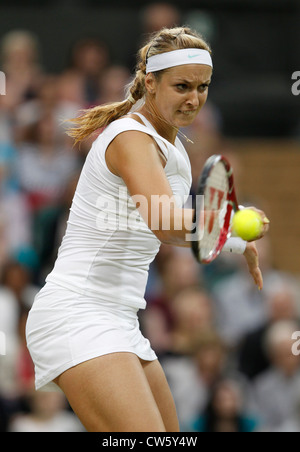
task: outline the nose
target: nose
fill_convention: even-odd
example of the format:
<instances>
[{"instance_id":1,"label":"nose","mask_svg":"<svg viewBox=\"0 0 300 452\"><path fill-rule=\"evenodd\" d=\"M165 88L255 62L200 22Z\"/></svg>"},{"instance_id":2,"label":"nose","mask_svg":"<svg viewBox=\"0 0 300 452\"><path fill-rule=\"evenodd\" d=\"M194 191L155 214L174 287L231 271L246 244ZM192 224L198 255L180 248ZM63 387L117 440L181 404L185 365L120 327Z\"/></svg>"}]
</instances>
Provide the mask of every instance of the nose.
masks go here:
<instances>
[{"instance_id":1,"label":"nose","mask_svg":"<svg viewBox=\"0 0 300 452\"><path fill-rule=\"evenodd\" d=\"M193 107L194 108L198 108L200 104L199 96L199 92L196 90L192 90L189 94L187 101L187 103L188 105Z\"/></svg>"}]
</instances>

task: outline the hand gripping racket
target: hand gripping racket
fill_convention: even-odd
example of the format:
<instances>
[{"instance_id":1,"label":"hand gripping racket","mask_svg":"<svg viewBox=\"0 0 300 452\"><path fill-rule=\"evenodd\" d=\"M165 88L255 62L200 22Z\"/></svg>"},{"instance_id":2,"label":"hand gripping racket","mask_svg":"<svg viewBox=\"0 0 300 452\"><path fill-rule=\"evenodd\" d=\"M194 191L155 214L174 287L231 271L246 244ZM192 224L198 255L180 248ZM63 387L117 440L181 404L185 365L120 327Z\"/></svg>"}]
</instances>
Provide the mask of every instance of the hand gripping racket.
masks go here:
<instances>
[{"instance_id":1,"label":"hand gripping racket","mask_svg":"<svg viewBox=\"0 0 300 452\"><path fill-rule=\"evenodd\" d=\"M232 167L226 158L221 155L212 155L206 162L199 178L196 195L196 207L194 213L193 223L195 227L193 231L192 248L194 255L198 262L206 264L210 263L218 256L226 242L231 235L230 225L232 211L238 211L239 209L235 193ZM201 208L198 207L201 203Z\"/></svg>"}]
</instances>

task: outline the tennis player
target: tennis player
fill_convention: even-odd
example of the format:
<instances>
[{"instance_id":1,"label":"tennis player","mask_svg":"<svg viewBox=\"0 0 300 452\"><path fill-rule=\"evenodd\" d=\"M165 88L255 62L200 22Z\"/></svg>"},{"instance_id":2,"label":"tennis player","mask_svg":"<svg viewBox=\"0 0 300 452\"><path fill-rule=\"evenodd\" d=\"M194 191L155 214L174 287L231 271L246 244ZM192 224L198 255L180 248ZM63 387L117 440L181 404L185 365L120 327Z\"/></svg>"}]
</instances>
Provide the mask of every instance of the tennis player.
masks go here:
<instances>
[{"instance_id":1,"label":"tennis player","mask_svg":"<svg viewBox=\"0 0 300 452\"><path fill-rule=\"evenodd\" d=\"M191 231L193 211L174 204L174 196L188 196L191 184L191 170L187 153L177 136L179 129L191 124L206 101L212 74L212 63L210 47L199 35L187 28L162 29L140 50L137 71L128 91L128 97L122 102L96 107L87 111L75 121L77 125L69 132L78 142L101 128L105 129L94 142L85 162L74 197L66 230L54 268L46 279L46 283L37 296L28 317L26 332L28 347L35 365L36 389L47 390L58 386L65 394L74 411L88 431L140 431L149 432L178 431L179 427L173 399L163 371L149 342L140 332L137 314L146 304L144 297L149 265L157 254L161 242L181 246L191 246L185 236ZM256 284L262 286L262 280L254 242L242 246L248 265ZM152 208L158 197L164 200L162 208ZM136 101L142 101L134 113L129 113ZM167 216L170 226L166 229L163 216Z\"/></svg>"}]
</instances>

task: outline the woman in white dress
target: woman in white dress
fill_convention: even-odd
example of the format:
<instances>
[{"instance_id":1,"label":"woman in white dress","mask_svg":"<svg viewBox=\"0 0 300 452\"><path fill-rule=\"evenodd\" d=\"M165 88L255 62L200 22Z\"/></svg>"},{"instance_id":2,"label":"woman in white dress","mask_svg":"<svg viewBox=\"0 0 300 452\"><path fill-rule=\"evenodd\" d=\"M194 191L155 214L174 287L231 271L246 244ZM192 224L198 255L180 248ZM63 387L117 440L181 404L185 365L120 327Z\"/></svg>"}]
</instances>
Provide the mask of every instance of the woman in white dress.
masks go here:
<instances>
[{"instance_id":1,"label":"woman in white dress","mask_svg":"<svg viewBox=\"0 0 300 452\"><path fill-rule=\"evenodd\" d=\"M161 242L190 247L185 235L191 231L193 211L174 204L174 196L183 198L189 194L191 183L191 169L187 154L177 135L179 128L189 126L205 103L212 74L211 52L209 46L199 35L188 28L180 28L164 29L154 35L140 51L137 70L126 99L122 102L96 107L87 111L76 120L77 127L70 130L71 136L80 141L101 128L106 127L94 142L85 162L74 197L66 230L53 271L47 276L46 283L36 298L27 322L27 344L35 364L36 388L45 390L58 387L65 393L72 408L88 431L177 431L179 427L172 395L161 367L147 339L142 336L137 318L137 311L146 307L144 296L149 266L157 253ZM255 244L245 242L243 250L256 285L263 286ZM142 98L141 106L131 113L132 106ZM163 208L154 208L158 198L163 201ZM166 220L170 227L164 227Z\"/></svg>"}]
</instances>

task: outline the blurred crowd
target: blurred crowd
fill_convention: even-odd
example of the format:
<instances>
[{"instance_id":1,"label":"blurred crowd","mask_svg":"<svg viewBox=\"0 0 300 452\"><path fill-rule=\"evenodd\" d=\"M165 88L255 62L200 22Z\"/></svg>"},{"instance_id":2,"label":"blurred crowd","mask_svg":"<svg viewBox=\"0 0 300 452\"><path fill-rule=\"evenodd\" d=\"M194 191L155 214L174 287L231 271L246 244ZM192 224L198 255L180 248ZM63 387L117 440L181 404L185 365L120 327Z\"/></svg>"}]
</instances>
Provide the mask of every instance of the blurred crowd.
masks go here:
<instances>
[{"instance_id":1,"label":"blurred crowd","mask_svg":"<svg viewBox=\"0 0 300 452\"><path fill-rule=\"evenodd\" d=\"M0 96L0 331L5 339L5 354L0 355L0 431L84 431L61 392L43 393L34 391L34 368L26 346L24 330L27 316L35 295L43 285L46 276L52 268L66 225L66 221L78 178L92 139L75 148L65 132L69 119L78 115L79 110L102 103L124 100L124 89L131 77L130 65L122 66L113 63L105 42L87 37L74 43L64 70L57 74L48 74L41 65L41 42L28 30L12 30L0 39L0 68L6 75L6 95ZM162 245L158 255L151 267L146 293L147 309L140 313L141 328L157 353L168 379L175 401L182 431L213 432L300 431L300 359L292 350L292 334L300 329L299 288L293 276L277 270L272 266L272 251L267 236L257 244L265 283L263 291L258 291L251 279L242 256L221 255L213 264L200 268L189 250ZM194 184L206 158L214 152L228 153L222 135L222 118L216 106L208 102L195 123L186 133L195 144L185 143L192 164ZM172 6L157 4L147 8L142 19L145 33L181 22L179 12Z\"/></svg>"}]
</instances>

